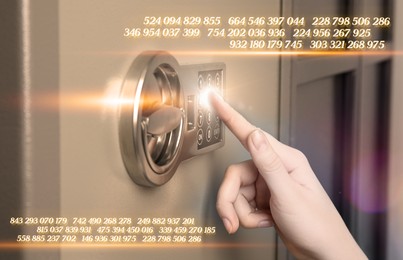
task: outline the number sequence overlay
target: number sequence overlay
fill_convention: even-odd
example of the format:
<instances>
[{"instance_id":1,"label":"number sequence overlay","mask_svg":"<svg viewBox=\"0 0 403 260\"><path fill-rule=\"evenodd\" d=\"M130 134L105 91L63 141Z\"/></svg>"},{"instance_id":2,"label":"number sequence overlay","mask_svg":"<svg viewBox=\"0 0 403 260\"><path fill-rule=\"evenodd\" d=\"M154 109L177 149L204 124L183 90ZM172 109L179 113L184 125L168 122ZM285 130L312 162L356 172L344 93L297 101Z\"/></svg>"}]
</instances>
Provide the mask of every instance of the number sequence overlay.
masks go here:
<instances>
[{"instance_id":1,"label":"number sequence overlay","mask_svg":"<svg viewBox=\"0 0 403 260\"><path fill-rule=\"evenodd\" d=\"M392 22L391 17L314 17L310 18L302 17L231 17L209 16L204 17L196 16L145 16L141 25L123 28L122 37L133 40L143 40L162 39L171 40L175 39L188 40L208 39L225 42L226 49L231 50L283 51L381 51L387 49L387 41L383 38L391 30Z\"/></svg>"},{"instance_id":2,"label":"number sequence overlay","mask_svg":"<svg viewBox=\"0 0 403 260\"><path fill-rule=\"evenodd\" d=\"M216 227L212 226L199 226L194 217L140 217L136 218L128 217L74 217L70 218L60 217L11 217L10 224L14 227L23 227L24 234L20 234L15 238L15 242L20 245L41 245L84 244L122 244L130 245L171 244L177 243L188 244L200 243L204 242L205 238L216 235Z\"/></svg>"}]
</instances>

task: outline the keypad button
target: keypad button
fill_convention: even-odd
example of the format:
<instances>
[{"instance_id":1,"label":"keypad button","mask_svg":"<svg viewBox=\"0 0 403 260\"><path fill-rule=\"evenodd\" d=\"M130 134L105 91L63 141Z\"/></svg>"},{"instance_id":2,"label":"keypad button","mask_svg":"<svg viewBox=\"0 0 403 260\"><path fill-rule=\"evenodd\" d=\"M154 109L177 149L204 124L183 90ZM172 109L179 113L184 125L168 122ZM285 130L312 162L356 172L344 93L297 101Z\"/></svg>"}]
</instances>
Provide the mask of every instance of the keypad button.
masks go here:
<instances>
[{"instance_id":1,"label":"keypad button","mask_svg":"<svg viewBox=\"0 0 403 260\"><path fill-rule=\"evenodd\" d=\"M203 123L204 119L203 121L204 114L203 116L203 111L199 109L198 112L198 126L201 127L202 127Z\"/></svg>"},{"instance_id":2,"label":"keypad button","mask_svg":"<svg viewBox=\"0 0 403 260\"><path fill-rule=\"evenodd\" d=\"M220 87L221 85L221 78L220 74L217 73L215 79L215 83L216 87Z\"/></svg>"},{"instance_id":3,"label":"keypad button","mask_svg":"<svg viewBox=\"0 0 403 260\"><path fill-rule=\"evenodd\" d=\"M210 126L208 126L206 133L206 138L207 142L210 142L212 137L212 130Z\"/></svg>"},{"instance_id":4,"label":"keypad button","mask_svg":"<svg viewBox=\"0 0 403 260\"><path fill-rule=\"evenodd\" d=\"M213 134L215 139L218 140L220 136L221 130L220 125L218 124L216 124L213 130Z\"/></svg>"},{"instance_id":5,"label":"keypad button","mask_svg":"<svg viewBox=\"0 0 403 260\"><path fill-rule=\"evenodd\" d=\"M197 133L197 141L198 145L201 145L203 142L203 130L201 129L199 129Z\"/></svg>"},{"instance_id":6,"label":"keypad button","mask_svg":"<svg viewBox=\"0 0 403 260\"><path fill-rule=\"evenodd\" d=\"M212 117L211 112L212 111L208 111L206 115L206 120L208 125L210 125Z\"/></svg>"},{"instance_id":7,"label":"keypad button","mask_svg":"<svg viewBox=\"0 0 403 260\"><path fill-rule=\"evenodd\" d=\"M209 88L210 87L212 86L212 76L209 74L207 78L207 82Z\"/></svg>"},{"instance_id":8,"label":"keypad button","mask_svg":"<svg viewBox=\"0 0 403 260\"><path fill-rule=\"evenodd\" d=\"M198 81L198 88L201 89L203 88L203 80L202 76L199 76Z\"/></svg>"}]
</instances>

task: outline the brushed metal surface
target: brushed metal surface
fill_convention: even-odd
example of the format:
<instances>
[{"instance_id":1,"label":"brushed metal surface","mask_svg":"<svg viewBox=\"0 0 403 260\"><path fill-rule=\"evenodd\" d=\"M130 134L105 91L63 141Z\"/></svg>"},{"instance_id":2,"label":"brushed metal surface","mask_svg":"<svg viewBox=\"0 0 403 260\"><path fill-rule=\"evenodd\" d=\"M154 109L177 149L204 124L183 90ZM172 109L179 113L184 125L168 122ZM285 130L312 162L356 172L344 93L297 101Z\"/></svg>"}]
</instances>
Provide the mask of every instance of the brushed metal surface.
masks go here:
<instances>
[{"instance_id":1,"label":"brushed metal surface","mask_svg":"<svg viewBox=\"0 0 403 260\"><path fill-rule=\"evenodd\" d=\"M157 189L149 189L135 185L125 171L119 149L117 112L115 106L88 107L75 110L67 105L60 108L60 142L61 216L79 216L182 217L194 217L200 226L217 226L217 234L207 239L218 247L199 247L185 248L174 246L167 248L95 250L89 249L72 250L61 248L61 259L108 259L112 258L129 259L274 259L276 243L274 229L250 230L240 230L236 235L230 236L226 233L215 209L215 202L217 190L227 165L250 158L237 140L229 133L225 132L225 146L211 154L196 157L181 164L170 181ZM220 62L226 63L226 99L246 117L255 124L277 136L279 116L279 57L265 57L209 54L209 50L227 50L227 41L213 41L206 39L185 40L175 39L165 40L156 38L152 40L141 39L137 41L123 37L124 28L141 25L144 16L190 15L207 16L273 16L279 14L279 1L271 2L260 0L253 3L241 1L187 1L155 1L151 4L145 1L120 0L116 1L96 0L61 0L59 9L60 21L60 96L67 96L77 93L113 96L118 95L122 82L133 59L144 50L188 51L188 54L175 56L181 65ZM225 246L238 244L256 246L236 247Z\"/></svg>"}]
</instances>

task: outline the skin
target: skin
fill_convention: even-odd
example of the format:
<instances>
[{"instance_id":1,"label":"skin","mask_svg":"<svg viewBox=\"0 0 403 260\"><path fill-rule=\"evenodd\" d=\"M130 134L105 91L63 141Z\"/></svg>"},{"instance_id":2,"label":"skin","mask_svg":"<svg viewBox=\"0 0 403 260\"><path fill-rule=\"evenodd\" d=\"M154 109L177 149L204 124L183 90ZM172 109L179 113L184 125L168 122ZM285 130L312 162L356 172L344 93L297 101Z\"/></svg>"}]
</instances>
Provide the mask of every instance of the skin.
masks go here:
<instances>
[{"instance_id":1,"label":"skin","mask_svg":"<svg viewBox=\"0 0 403 260\"><path fill-rule=\"evenodd\" d=\"M231 234L235 233L239 227L252 228L275 227L277 232L293 255L299 259L368 259L354 240L333 204L316 177L303 153L280 142L270 135L254 126L250 123L215 93L209 93L210 102L217 114L250 154L252 159L228 167L218 193L216 207L226 229Z\"/></svg>"}]
</instances>

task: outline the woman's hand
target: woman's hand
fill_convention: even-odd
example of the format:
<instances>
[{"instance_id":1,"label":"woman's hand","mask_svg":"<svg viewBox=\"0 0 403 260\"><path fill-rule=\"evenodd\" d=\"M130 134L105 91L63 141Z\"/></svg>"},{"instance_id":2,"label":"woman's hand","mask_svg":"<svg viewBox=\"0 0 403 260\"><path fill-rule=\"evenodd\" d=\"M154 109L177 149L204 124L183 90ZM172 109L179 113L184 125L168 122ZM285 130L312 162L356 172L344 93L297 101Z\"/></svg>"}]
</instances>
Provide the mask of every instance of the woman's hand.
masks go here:
<instances>
[{"instance_id":1,"label":"woman's hand","mask_svg":"<svg viewBox=\"0 0 403 260\"><path fill-rule=\"evenodd\" d=\"M313 172L306 158L300 151L281 143L269 134L257 128L251 124L216 94L210 93L210 100L218 115L251 155L252 160L229 166L218 193L217 204L217 209L226 229L230 233L235 233L240 225L247 228L269 227L274 226L288 248L297 258L322 259L367 259L362 251L354 240L336 209Z\"/></svg>"}]
</instances>

